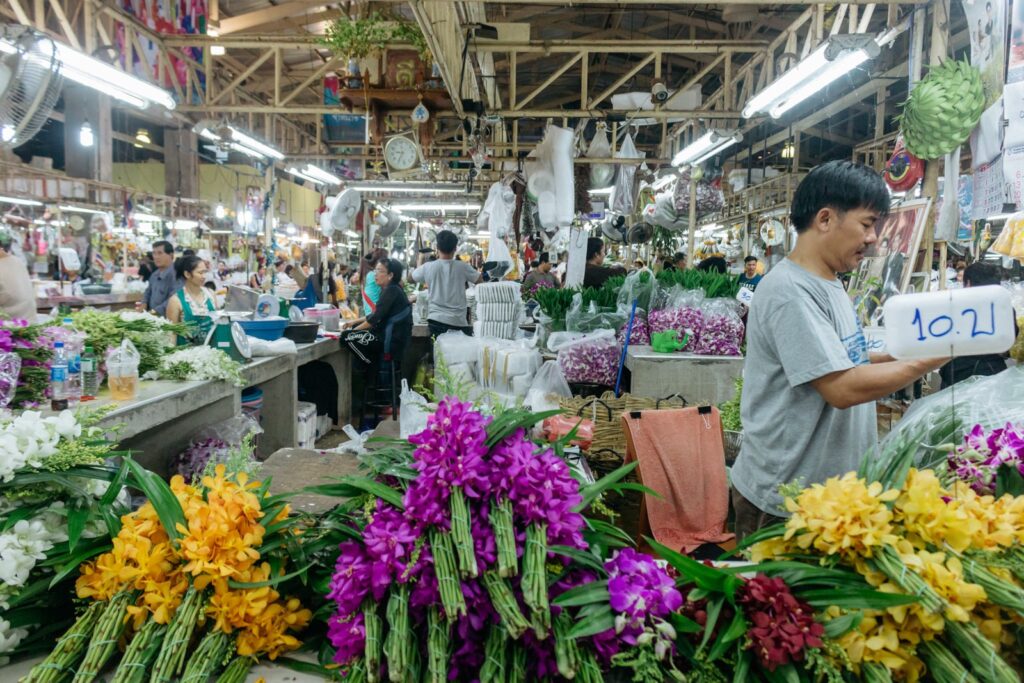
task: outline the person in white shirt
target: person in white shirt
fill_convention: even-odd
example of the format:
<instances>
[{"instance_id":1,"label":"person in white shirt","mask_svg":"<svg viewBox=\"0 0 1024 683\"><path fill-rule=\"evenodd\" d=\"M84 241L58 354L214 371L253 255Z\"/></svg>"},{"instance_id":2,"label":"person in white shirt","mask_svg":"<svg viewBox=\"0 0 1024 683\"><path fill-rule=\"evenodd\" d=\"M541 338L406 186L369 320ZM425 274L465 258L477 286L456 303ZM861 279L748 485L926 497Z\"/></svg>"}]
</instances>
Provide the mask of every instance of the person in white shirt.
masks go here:
<instances>
[{"instance_id":1,"label":"person in white shirt","mask_svg":"<svg viewBox=\"0 0 1024 683\"><path fill-rule=\"evenodd\" d=\"M482 282L482 275L468 263L455 259L455 253L458 243L457 235L448 230L442 230L437 235L437 245L438 259L427 263L413 271L412 278L414 282L426 284L429 294L429 300L427 320L431 336L435 337L448 331L458 330L472 337L472 328L468 322L466 286Z\"/></svg>"}]
</instances>

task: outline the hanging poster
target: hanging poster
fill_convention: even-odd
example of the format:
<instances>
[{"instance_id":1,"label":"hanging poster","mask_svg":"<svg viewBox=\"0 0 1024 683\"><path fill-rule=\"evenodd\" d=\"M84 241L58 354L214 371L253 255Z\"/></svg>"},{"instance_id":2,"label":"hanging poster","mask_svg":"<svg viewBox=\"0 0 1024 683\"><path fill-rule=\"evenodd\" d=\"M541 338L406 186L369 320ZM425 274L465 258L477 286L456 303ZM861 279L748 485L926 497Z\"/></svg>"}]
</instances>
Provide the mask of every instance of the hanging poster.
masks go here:
<instances>
[{"instance_id":1,"label":"hanging poster","mask_svg":"<svg viewBox=\"0 0 1024 683\"><path fill-rule=\"evenodd\" d=\"M1003 0L964 0L963 5L966 16L971 43L971 64L981 71L985 94L986 108L994 105L1002 94L1006 61L1005 37L1006 33L1006 11L1009 4Z\"/></svg>"},{"instance_id":2,"label":"hanging poster","mask_svg":"<svg viewBox=\"0 0 1024 683\"><path fill-rule=\"evenodd\" d=\"M973 200L972 220L980 220L1002 212L1003 205L1006 200L1006 185L1003 175L1003 159L1001 155L991 163L980 166L974 169Z\"/></svg>"},{"instance_id":3,"label":"hanging poster","mask_svg":"<svg viewBox=\"0 0 1024 683\"><path fill-rule=\"evenodd\" d=\"M958 188L958 202L960 206L959 225L957 233L957 241L968 242L973 238L973 224L971 216L971 210L973 202L973 176L969 175L961 175L959 179Z\"/></svg>"},{"instance_id":4,"label":"hanging poster","mask_svg":"<svg viewBox=\"0 0 1024 683\"><path fill-rule=\"evenodd\" d=\"M1007 74L1006 83L1013 83L1024 80L1024 2L1014 2L1013 6L1011 24Z\"/></svg>"}]
</instances>

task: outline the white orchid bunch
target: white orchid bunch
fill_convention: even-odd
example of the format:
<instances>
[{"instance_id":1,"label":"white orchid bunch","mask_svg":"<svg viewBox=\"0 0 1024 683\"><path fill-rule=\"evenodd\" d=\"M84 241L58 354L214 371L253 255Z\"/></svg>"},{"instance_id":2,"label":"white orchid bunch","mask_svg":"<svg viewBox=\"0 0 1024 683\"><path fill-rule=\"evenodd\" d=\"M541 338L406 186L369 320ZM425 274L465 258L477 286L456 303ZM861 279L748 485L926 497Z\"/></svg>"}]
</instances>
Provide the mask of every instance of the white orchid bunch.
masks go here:
<instances>
[{"instance_id":1,"label":"white orchid bunch","mask_svg":"<svg viewBox=\"0 0 1024 683\"><path fill-rule=\"evenodd\" d=\"M129 323L143 321L147 322L158 328L164 328L173 325L169 320L163 317L154 315L148 312L124 311L120 313L121 320Z\"/></svg>"},{"instance_id":2,"label":"white orchid bunch","mask_svg":"<svg viewBox=\"0 0 1024 683\"><path fill-rule=\"evenodd\" d=\"M0 534L0 608L7 609L9 599L18 593L28 580L32 571L38 562L44 560L47 552L57 544L68 540L67 527L63 502L58 502L41 510L34 518L17 521L14 526Z\"/></svg>"},{"instance_id":3,"label":"white orchid bunch","mask_svg":"<svg viewBox=\"0 0 1024 683\"><path fill-rule=\"evenodd\" d=\"M220 380L230 382L238 386L244 386L245 382L241 375L242 366L223 351L208 346L187 347L163 357L157 374L159 378L180 381Z\"/></svg>"},{"instance_id":4,"label":"white orchid bunch","mask_svg":"<svg viewBox=\"0 0 1024 683\"><path fill-rule=\"evenodd\" d=\"M66 410L56 416L44 417L38 411L26 411L8 421L0 423L0 481L7 482L11 480L16 472L26 467L38 468L43 466L44 461L58 452L58 445L61 439L74 440L82 434L82 428L72 412Z\"/></svg>"},{"instance_id":5,"label":"white orchid bunch","mask_svg":"<svg viewBox=\"0 0 1024 683\"><path fill-rule=\"evenodd\" d=\"M0 616L0 666L4 666L9 662L9 658L5 654L14 650L29 633L29 630L24 628L12 628L10 622Z\"/></svg>"}]
</instances>

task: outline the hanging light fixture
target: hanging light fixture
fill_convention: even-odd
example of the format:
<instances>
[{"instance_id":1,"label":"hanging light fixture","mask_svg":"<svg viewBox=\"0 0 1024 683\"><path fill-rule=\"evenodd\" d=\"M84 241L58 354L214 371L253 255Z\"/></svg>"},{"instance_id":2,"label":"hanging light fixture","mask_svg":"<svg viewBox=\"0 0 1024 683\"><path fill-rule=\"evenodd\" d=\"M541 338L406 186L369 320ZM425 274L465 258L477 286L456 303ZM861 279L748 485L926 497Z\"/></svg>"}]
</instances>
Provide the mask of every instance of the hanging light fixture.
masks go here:
<instances>
[{"instance_id":1,"label":"hanging light fixture","mask_svg":"<svg viewBox=\"0 0 1024 683\"><path fill-rule=\"evenodd\" d=\"M151 145L152 142L147 129L143 128L139 128L135 136L135 140L134 147L138 148L142 148L146 145Z\"/></svg>"},{"instance_id":2,"label":"hanging light fixture","mask_svg":"<svg viewBox=\"0 0 1024 683\"><path fill-rule=\"evenodd\" d=\"M781 153L782 158L788 159L792 159L794 155L795 151L794 145L791 141L785 143Z\"/></svg>"},{"instance_id":3,"label":"hanging light fixture","mask_svg":"<svg viewBox=\"0 0 1024 683\"><path fill-rule=\"evenodd\" d=\"M219 202L215 208L214 214L217 219L224 219L226 215L226 210L222 203Z\"/></svg>"},{"instance_id":4,"label":"hanging light fixture","mask_svg":"<svg viewBox=\"0 0 1024 683\"><path fill-rule=\"evenodd\" d=\"M672 160L672 165L676 167L684 165L696 165L717 154L736 143L742 141L742 134L736 131L712 129L686 147L679 151Z\"/></svg>"},{"instance_id":5,"label":"hanging light fixture","mask_svg":"<svg viewBox=\"0 0 1024 683\"><path fill-rule=\"evenodd\" d=\"M92 147L94 144L94 134L88 119L86 119L81 126L79 132L79 140L82 147Z\"/></svg>"}]
</instances>

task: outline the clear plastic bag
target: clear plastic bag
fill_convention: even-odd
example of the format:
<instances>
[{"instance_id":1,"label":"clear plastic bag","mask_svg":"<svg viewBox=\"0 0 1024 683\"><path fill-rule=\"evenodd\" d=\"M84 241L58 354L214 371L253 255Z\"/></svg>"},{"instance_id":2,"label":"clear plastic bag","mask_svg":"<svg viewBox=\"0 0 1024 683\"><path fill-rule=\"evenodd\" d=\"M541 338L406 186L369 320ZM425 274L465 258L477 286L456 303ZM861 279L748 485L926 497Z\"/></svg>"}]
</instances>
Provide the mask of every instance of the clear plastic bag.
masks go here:
<instances>
[{"instance_id":1,"label":"clear plastic bag","mask_svg":"<svg viewBox=\"0 0 1024 683\"><path fill-rule=\"evenodd\" d=\"M21 359L17 354L11 353L0 353L0 408L7 408L15 394L21 367Z\"/></svg>"},{"instance_id":2,"label":"clear plastic bag","mask_svg":"<svg viewBox=\"0 0 1024 683\"><path fill-rule=\"evenodd\" d=\"M139 377L139 371L140 355L134 345L129 339L124 338L119 346L109 349L106 355L105 364L108 387L114 400L131 400L135 398Z\"/></svg>"},{"instance_id":3,"label":"clear plastic bag","mask_svg":"<svg viewBox=\"0 0 1024 683\"><path fill-rule=\"evenodd\" d=\"M574 296L572 305L566 315L566 331L586 333L604 329L617 330L624 322L628 316L622 310L599 307L592 301L584 308L582 301L582 295L578 293Z\"/></svg>"},{"instance_id":4,"label":"clear plastic bag","mask_svg":"<svg viewBox=\"0 0 1024 683\"><path fill-rule=\"evenodd\" d=\"M593 384L607 386L614 386L616 379L620 353L620 348L612 330L601 330L578 338L561 345L557 350L558 363L567 382L571 384Z\"/></svg>"},{"instance_id":5,"label":"clear plastic bag","mask_svg":"<svg viewBox=\"0 0 1024 683\"><path fill-rule=\"evenodd\" d=\"M173 466L175 472L181 475L189 482L195 481L211 463L225 462L233 451L241 445L246 436L256 437L264 431L257 421L243 412L235 416L201 429L194 434L188 447L176 457ZM253 473L260 467L253 452L248 455L251 465L250 469Z\"/></svg>"},{"instance_id":6,"label":"clear plastic bag","mask_svg":"<svg viewBox=\"0 0 1024 683\"><path fill-rule=\"evenodd\" d=\"M586 156L590 158L600 158L607 159L613 154L607 133L607 126L602 122L598 122L595 134L588 147ZM615 174L615 164L590 164L589 176L591 189L598 189L605 188L611 185Z\"/></svg>"},{"instance_id":7,"label":"clear plastic bag","mask_svg":"<svg viewBox=\"0 0 1024 683\"><path fill-rule=\"evenodd\" d=\"M657 300L658 283L652 272L646 269L642 269L626 275L624 286L620 289L617 302L620 309L624 309L627 313L632 309L633 300L637 300L637 309L645 311L649 311L653 302Z\"/></svg>"},{"instance_id":8,"label":"clear plastic bag","mask_svg":"<svg viewBox=\"0 0 1024 683\"><path fill-rule=\"evenodd\" d=\"M541 412L558 409L562 398L572 398L571 390L557 361L546 361L537 372L527 392L524 404L529 409L535 412Z\"/></svg>"},{"instance_id":9,"label":"clear plastic bag","mask_svg":"<svg viewBox=\"0 0 1024 683\"><path fill-rule=\"evenodd\" d=\"M410 388L407 380L403 378L400 399L400 438L405 439L426 429L428 414L428 404L425 398Z\"/></svg>"},{"instance_id":10,"label":"clear plastic bag","mask_svg":"<svg viewBox=\"0 0 1024 683\"><path fill-rule=\"evenodd\" d=\"M442 359L444 363L450 366L460 364L476 364L480 343L479 339L466 335L459 331L449 331L437 337L434 343L435 358Z\"/></svg>"},{"instance_id":11,"label":"clear plastic bag","mask_svg":"<svg viewBox=\"0 0 1024 683\"><path fill-rule=\"evenodd\" d=\"M695 353L702 355L725 356L740 356L744 334L744 327L740 312L740 305L736 300L725 298L716 298L703 301L701 308L703 324L693 349Z\"/></svg>"},{"instance_id":12,"label":"clear plastic bag","mask_svg":"<svg viewBox=\"0 0 1024 683\"><path fill-rule=\"evenodd\" d=\"M692 352L697 346L704 327L704 311L702 307L705 293L701 290L685 290L677 286L671 289L662 299L663 307L650 312L648 316L648 325L651 336L657 333L672 331L688 336L686 344L681 350Z\"/></svg>"},{"instance_id":13,"label":"clear plastic bag","mask_svg":"<svg viewBox=\"0 0 1024 683\"><path fill-rule=\"evenodd\" d=\"M630 346L643 345L651 345L651 336L648 323L648 317L646 313L638 309L635 316L632 329L630 335ZM617 333L617 339L620 345L624 345L629 321L627 316L626 322L620 327Z\"/></svg>"},{"instance_id":14,"label":"clear plastic bag","mask_svg":"<svg viewBox=\"0 0 1024 683\"><path fill-rule=\"evenodd\" d=\"M198 430L193 437L192 441L211 438L215 438L231 446L240 445L246 436L256 436L263 433L263 429L255 419L243 412L230 418Z\"/></svg>"}]
</instances>

